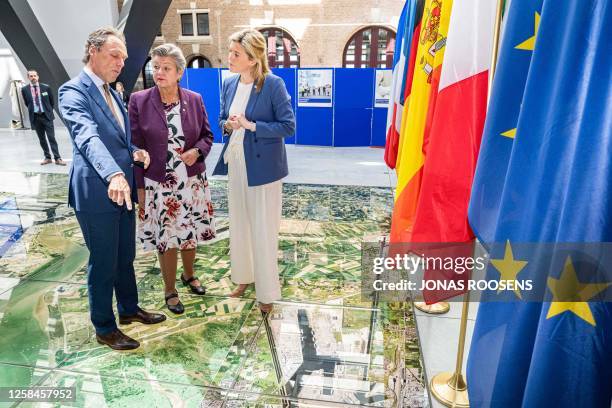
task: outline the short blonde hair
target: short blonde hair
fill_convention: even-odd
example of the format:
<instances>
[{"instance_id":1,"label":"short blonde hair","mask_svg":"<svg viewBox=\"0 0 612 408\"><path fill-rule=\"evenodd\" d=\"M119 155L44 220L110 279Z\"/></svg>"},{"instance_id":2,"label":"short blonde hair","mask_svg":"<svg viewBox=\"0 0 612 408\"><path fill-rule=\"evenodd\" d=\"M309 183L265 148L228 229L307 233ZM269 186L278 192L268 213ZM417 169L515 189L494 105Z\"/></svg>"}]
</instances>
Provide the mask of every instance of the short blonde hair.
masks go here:
<instances>
[{"instance_id":1,"label":"short blonde hair","mask_svg":"<svg viewBox=\"0 0 612 408\"><path fill-rule=\"evenodd\" d=\"M161 57L169 57L173 59L175 63L178 72L180 73L184 71L186 66L186 60L182 51L179 47L175 45L170 43L166 43L158 46L152 50L151 54L151 58L156 56Z\"/></svg>"},{"instance_id":2,"label":"short blonde hair","mask_svg":"<svg viewBox=\"0 0 612 408\"><path fill-rule=\"evenodd\" d=\"M229 37L230 43L235 42L241 45L245 50L249 59L255 61L255 65L253 68L252 73L255 81L255 85L258 92L262 89L266 75L270 73L270 70L267 58L266 41L264 36L259 31L252 29L246 29L233 34Z\"/></svg>"}]
</instances>

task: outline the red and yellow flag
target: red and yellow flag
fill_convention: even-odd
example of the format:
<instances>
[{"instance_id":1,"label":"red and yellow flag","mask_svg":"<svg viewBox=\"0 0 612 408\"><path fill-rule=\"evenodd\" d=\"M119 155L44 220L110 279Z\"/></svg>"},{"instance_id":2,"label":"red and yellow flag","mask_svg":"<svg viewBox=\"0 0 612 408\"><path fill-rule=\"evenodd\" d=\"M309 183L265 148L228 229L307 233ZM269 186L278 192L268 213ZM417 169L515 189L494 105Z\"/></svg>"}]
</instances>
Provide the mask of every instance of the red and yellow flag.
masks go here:
<instances>
[{"instance_id":1,"label":"red and yellow flag","mask_svg":"<svg viewBox=\"0 0 612 408\"><path fill-rule=\"evenodd\" d=\"M443 53L436 53L443 48L450 19L450 13L452 6L452 0L427 0L425 6L421 23L418 47L417 49L409 103L405 103L401 126L399 156L396 170L398 178L392 221L390 238L391 243L402 242L409 242L411 238L421 184L424 159L423 148L423 139L429 104L431 89L432 76L436 67L442 65Z\"/></svg>"},{"instance_id":2,"label":"red and yellow flag","mask_svg":"<svg viewBox=\"0 0 612 408\"><path fill-rule=\"evenodd\" d=\"M472 240L474 236L468 224L467 213L471 189L486 113L488 72L491 59L492 37L495 15L495 5L487 0L454 0L439 89L434 108L430 108L431 124L427 133L426 155L418 206L413 227L412 240L420 242L466 242Z\"/></svg>"}]
</instances>

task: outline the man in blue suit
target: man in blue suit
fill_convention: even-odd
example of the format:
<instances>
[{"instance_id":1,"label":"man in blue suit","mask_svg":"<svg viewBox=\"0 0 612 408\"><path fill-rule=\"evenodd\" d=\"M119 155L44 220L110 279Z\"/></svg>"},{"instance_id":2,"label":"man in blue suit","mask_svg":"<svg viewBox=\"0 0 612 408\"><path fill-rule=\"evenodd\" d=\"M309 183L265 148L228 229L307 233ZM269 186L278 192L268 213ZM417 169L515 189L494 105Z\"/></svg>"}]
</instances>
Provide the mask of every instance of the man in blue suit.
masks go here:
<instances>
[{"instance_id":1,"label":"man in blue suit","mask_svg":"<svg viewBox=\"0 0 612 408\"><path fill-rule=\"evenodd\" d=\"M133 265L135 254L135 216L131 206L135 196L133 164L141 163L146 169L150 161L146 151L137 149L131 145L130 127L123 103L109 86L109 82L114 82L122 70L127 54L123 33L111 28L102 28L91 33L87 41L84 61L86 65L80 75L63 85L59 91L60 110L73 142L73 162L70 172L69 203L74 209L90 254L88 266L88 287L91 319L96 331L97 341L116 350L127 350L139 347L139 342L127 336L118 329L112 307L113 290L116 296L120 324L128 324L134 322L153 324L165 321L165 315L147 312L138 307L138 296Z\"/></svg>"}]
</instances>

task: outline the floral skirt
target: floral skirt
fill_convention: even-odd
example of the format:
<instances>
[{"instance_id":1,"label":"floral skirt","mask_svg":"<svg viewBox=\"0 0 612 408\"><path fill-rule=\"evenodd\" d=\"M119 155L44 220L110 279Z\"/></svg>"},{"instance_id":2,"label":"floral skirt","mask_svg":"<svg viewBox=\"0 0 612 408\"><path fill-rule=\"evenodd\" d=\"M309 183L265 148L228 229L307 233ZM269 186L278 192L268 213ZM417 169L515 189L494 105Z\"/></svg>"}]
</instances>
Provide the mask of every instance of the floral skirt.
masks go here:
<instances>
[{"instance_id":1,"label":"floral skirt","mask_svg":"<svg viewBox=\"0 0 612 408\"><path fill-rule=\"evenodd\" d=\"M145 251L154 251L163 252L172 248L183 250L195 249L198 243L210 240L215 237L214 213L211 201L211 196L206 176L197 175L188 178L184 181L178 180L174 177L166 177L166 181L162 183L145 178L145 208L139 212L139 221L137 235Z\"/></svg>"}]
</instances>

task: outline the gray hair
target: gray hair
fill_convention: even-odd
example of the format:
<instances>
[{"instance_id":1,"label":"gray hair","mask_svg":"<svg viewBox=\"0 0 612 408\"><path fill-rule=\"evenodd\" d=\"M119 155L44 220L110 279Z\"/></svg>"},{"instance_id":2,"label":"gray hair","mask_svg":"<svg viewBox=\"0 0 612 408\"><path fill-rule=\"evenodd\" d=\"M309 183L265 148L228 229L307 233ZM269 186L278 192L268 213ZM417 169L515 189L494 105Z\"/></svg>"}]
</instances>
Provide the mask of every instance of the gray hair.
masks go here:
<instances>
[{"instance_id":1,"label":"gray hair","mask_svg":"<svg viewBox=\"0 0 612 408\"><path fill-rule=\"evenodd\" d=\"M186 60L183 53L179 47L175 45L170 43L166 43L158 46L152 50L151 54L151 58L156 57L169 57L173 59L175 63L178 72L184 72L186 65Z\"/></svg>"},{"instance_id":2,"label":"gray hair","mask_svg":"<svg viewBox=\"0 0 612 408\"><path fill-rule=\"evenodd\" d=\"M106 41L109 36L112 35L118 38L125 44L125 38L124 34L120 31L114 28L109 26L98 29L89 34L88 38L85 45L85 54L82 60L83 63L87 64L90 58L89 51L90 47L93 46L99 51Z\"/></svg>"}]
</instances>

